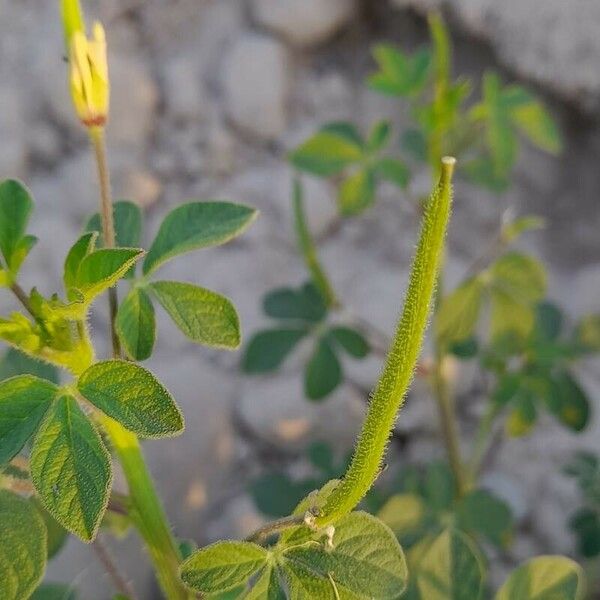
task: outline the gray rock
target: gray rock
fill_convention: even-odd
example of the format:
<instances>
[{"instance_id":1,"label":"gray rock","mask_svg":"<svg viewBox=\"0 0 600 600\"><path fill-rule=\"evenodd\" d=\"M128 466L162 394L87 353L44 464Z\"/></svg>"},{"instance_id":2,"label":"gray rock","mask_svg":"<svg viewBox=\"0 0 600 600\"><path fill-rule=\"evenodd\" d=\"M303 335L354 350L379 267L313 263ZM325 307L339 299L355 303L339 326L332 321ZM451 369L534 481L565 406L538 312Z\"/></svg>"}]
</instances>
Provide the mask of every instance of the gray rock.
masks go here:
<instances>
[{"instance_id":1,"label":"gray rock","mask_svg":"<svg viewBox=\"0 0 600 600\"><path fill-rule=\"evenodd\" d=\"M25 126L23 120L23 112L21 108L21 102L17 92L14 88L1 87L0 92L0 138L2 142L0 146L0 173L2 177L18 177L24 174L27 151L25 143Z\"/></svg>"},{"instance_id":2,"label":"gray rock","mask_svg":"<svg viewBox=\"0 0 600 600\"><path fill-rule=\"evenodd\" d=\"M276 32L292 44L305 47L318 44L327 40L345 26L354 16L356 5L355 0L253 0L253 13L258 23Z\"/></svg>"},{"instance_id":3,"label":"gray rock","mask_svg":"<svg viewBox=\"0 0 600 600\"><path fill-rule=\"evenodd\" d=\"M276 40L265 36L253 34L246 34L235 42L226 59L223 76L223 85L225 92L228 115L236 126L246 133L263 140L272 140L281 135L286 128L287 120L287 102L289 90L289 76L290 64L288 55L284 46Z\"/></svg>"}]
</instances>

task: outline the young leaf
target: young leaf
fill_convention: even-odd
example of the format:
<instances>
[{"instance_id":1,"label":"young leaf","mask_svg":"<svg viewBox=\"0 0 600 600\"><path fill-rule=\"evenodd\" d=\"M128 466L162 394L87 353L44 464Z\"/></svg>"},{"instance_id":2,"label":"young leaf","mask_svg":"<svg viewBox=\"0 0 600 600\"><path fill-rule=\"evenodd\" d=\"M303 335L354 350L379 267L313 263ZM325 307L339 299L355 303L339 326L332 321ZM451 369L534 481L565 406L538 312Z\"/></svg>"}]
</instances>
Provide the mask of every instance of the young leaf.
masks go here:
<instances>
[{"instance_id":1,"label":"young leaf","mask_svg":"<svg viewBox=\"0 0 600 600\"><path fill-rule=\"evenodd\" d=\"M406 188L410 180L410 172L407 166L400 160L393 158L386 157L377 161L375 167L377 175L383 179L390 182L403 189Z\"/></svg>"},{"instance_id":2,"label":"young leaf","mask_svg":"<svg viewBox=\"0 0 600 600\"><path fill-rule=\"evenodd\" d=\"M99 434L71 396L63 395L54 401L34 440L30 463L32 481L43 505L60 524L86 542L94 540L107 504L112 477L110 457Z\"/></svg>"},{"instance_id":3,"label":"young leaf","mask_svg":"<svg viewBox=\"0 0 600 600\"><path fill-rule=\"evenodd\" d=\"M562 148L562 142L559 130L555 122L542 104L529 96L529 102L521 104L513 109L510 114L510 118L519 130L534 144L541 149L552 154L559 154Z\"/></svg>"},{"instance_id":4,"label":"young leaf","mask_svg":"<svg viewBox=\"0 0 600 600\"><path fill-rule=\"evenodd\" d=\"M126 428L142 437L151 438L158 438L176 435L183 430L183 418L175 402L169 393L159 382L151 372L130 362L119 360L110 360L95 363L81 375L77 383L80 393L90 402L109 416L119 422Z\"/></svg>"},{"instance_id":5,"label":"young leaf","mask_svg":"<svg viewBox=\"0 0 600 600\"><path fill-rule=\"evenodd\" d=\"M376 123L369 134L367 142L367 149L371 152L378 152L386 146L389 141L391 133L391 123L385 119Z\"/></svg>"},{"instance_id":6,"label":"young leaf","mask_svg":"<svg viewBox=\"0 0 600 600\"><path fill-rule=\"evenodd\" d=\"M241 337L239 318L234 306L226 297L206 289L188 283L167 281L159 281L149 284L149 290L153 293L181 331L194 342L218 348L235 349L240 345Z\"/></svg>"},{"instance_id":7,"label":"young leaf","mask_svg":"<svg viewBox=\"0 0 600 600\"><path fill-rule=\"evenodd\" d=\"M143 264L143 273L146 275L157 269L160 265L174 257L193 250L224 244L242 233L252 222L256 217L258 213L255 209L244 205L225 202L194 202L178 206L167 215L162 223Z\"/></svg>"},{"instance_id":8,"label":"young leaf","mask_svg":"<svg viewBox=\"0 0 600 600\"><path fill-rule=\"evenodd\" d=\"M278 288L268 293L263 300L263 308L265 313L272 318L298 320L310 322L317 322L322 320L326 316L327 308L320 293L312 283L308 283L297 289L287 288Z\"/></svg>"},{"instance_id":9,"label":"young leaf","mask_svg":"<svg viewBox=\"0 0 600 600\"><path fill-rule=\"evenodd\" d=\"M30 502L6 490L0 490L0 597L4 600L21 600L29 598L43 577L46 566L46 531L42 518Z\"/></svg>"},{"instance_id":10,"label":"young leaf","mask_svg":"<svg viewBox=\"0 0 600 600\"><path fill-rule=\"evenodd\" d=\"M447 529L432 544L419 562L416 573L417 585L422 598L429 600L480 600L483 594L484 572L479 553L467 536L453 529Z\"/></svg>"},{"instance_id":11,"label":"young leaf","mask_svg":"<svg viewBox=\"0 0 600 600\"><path fill-rule=\"evenodd\" d=\"M577 600L583 592L583 575L581 567L571 560L560 556L539 556L525 563L513 571L495 596L495 600L557 600Z\"/></svg>"},{"instance_id":12,"label":"young leaf","mask_svg":"<svg viewBox=\"0 0 600 600\"><path fill-rule=\"evenodd\" d=\"M410 493L397 494L389 498L377 514L377 518L386 524L394 533L398 537L411 533L418 529L421 525L426 514L426 508L423 501L419 495Z\"/></svg>"},{"instance_id":13,"label":"young leaf","mask_svg":"<svg viewBox=\"0 0 600 600\"><path fill-rule=\"evenodd\" d=\"M13 262L15 253L21 241L25 235L26 229L33 206L33 202L28 190L19 182L15 180L5 180L0 185L0 249L7 265L10 266Z\"/></svg>"},{"instance_id":14,"label":"young leaf","mask_svg":"<svg viewBox=\"0 0 600 600\"><path fill-rule=\"evenodd\" d=\"M83 259L95 249L97 237L97 233L91 232L81 236L70 249L65 260L64 267L64 272L63 279L65 288L67 291L77 285L77 276L80 265Z\"/></svg>"},{"instance_id":15,"label":"young leaf","mask_svg":"<svg viewBox=\"0 0 600 600\"><path fill-rule=\"evenodd\" d=\"M398 96L407 96L416 94L421 91L427 80L431 63L431 55L428 49L420 50L411 57L406 55L392 45L386 44L378 44L372 52L380 70L368 78L368 85L374 90L387 95Z\"/></svg>"},{"instance_id":16,"label":"young leaf","mask_svg":"<svg viewBox=\"0 0 600 600\"><path fill-rule=\"evenodd\" d=\"M128 248L113 248L96 250L85 257L81 262L78 269L74 287L81 291L86 301L91 301L102 292L116 284L144 253L142 249Z\"/></svg>"},{"instance_id":17,"label":"young leaf","mask_svg":"<svg viewBox=\"0 0 600 600\"><path fill-rule=\"evenodd\" d=\"M510 507L502 500L481 488L470 492L460 500L457 509L457 522L460 528L466 531L479 533L500 547L508 541L512 524L512 517Z\"/></svg>"},{"instance_id":18,"label":"young leaf","mask_svg":"<svg viewBox=\"0 0 600 600\"><path fill-rule=\"evenodd\" d=\"M139 206L133 202L121 200L114 203L113 208L113 213L115 232L116 246L123 248L129 248L140 246L142 224L142 213ZM103 246L101 217L99 213L95 213L89 220L85 227L85 232L97 232L99 235L98 246Z\"/></svg>"},{"instance_id":19,"label":"young leaf","mask_svg":"<svg viewBox=\"0 0 600 600\"><path fill-rule=\"evenodd\" d=\"M184 583L194 590L203 594L215 594L228 591L242 584L246 584L252 576L267 564L268 554L267 550L253 543L245 542L223 541L210 545L196 552L181 565L180 575Z\"/></svg>"},{"instance_id":20,"label":"young leaf","mask_svg":"<svg viewBox=\"0 0 600 600\"><path fill-rule=\"evenodd\" d=\"M343 347L345 351L355 358L364 358L370 352L369 344L360 332L347 327L334 327L329 332L330 336L339 344Z\"/></svg>"},{"instance_id":21,"label":"young leaf","mask_svg":"<svg viewBox=\"0 0 600 600\"><path fill-rule=\"evenodd\" d=\"M253 336L248 345L245 352L242 365L245 373L263 373L272 371L277 369L283 362L301 339L307 334L307 330L303 328L280 328L268 330L260 331Z\"/></svg>"},{"instance_id":22,"label":"young leaf","mask_svg":"<svg viewBox=\"0 0 600 600\"><path fill-rule=\"evenodd\" d=\"M49 408L58 388L51 382L29 375L21 375L0 382L0 465L7 463L20 451L28 440L35 432Z\"/></svg>"},{"instance_id":23,"label":"young leaf","mask_svg":"<svg viewBox=\"0 0 600 600\"><path fill-rule=\"evenodd\" d=\"M391 530L375 517L363 512L354 512L340 520L336 525L333 541L333 548L329 550L320 545L300 545L284 550L284 572L291 569L298 574L301 566L324 582L330 582L342 597L359 599L376 598L381 600L398 598L405 589L408 577L408 572L404 555L398 542ZM327 597L335 598L333 594Z\"/></svg>"},{"instance_id":24,"label":"young leaf","mask_svg":"<svg viewBox=\"0 0 600 600\"><path fill-rule=\"evenodd\" d=\"M307 140L289 154L289 161L297 168L319 176L330 176L340 172L350 165L360 160L363 155L363 143L360 136L353 126L346 124L333 123L324 127L316 134Z\"/></svg>"},{"instance_id":25,"label":"young leaf","mask_svg":"<svg viewBox=\"0 0 600 600\"><path fill-rule=\"evenodd\" d=\"M321 400L331 393L340 383L342 376L342 368L336 356L329 343L326 339L321 339L317 344L314 352L306 367L305 373L304 388L306 396L311 400Z\"/></svg>"},{"instance_id":26,"label":"young leaf","mask_svg":"<svg viewBox=\"0 0 600 600\"><path fill-rule=\"evenodd\" d=\"M140 362L150 357L154 347L156 332L155 314L153 305L148 295L142 288L134 287L130 291L119 307L116 320L116 326L119 337L129 357Z\"/></svg>"},{"instance_id":27,"label":"young leaf","mask_svg":"<svg viewBox=\"0 0 600 600\"><path fill-rule=\"evenodd\" d=\"M340 187L338 197L338 204L342 215L347 216L354 216L360 214L369 206L373 203L375 192L375 179L372 169L366 168L357 171L345 179Z\"/></svg>"}]
</instances>

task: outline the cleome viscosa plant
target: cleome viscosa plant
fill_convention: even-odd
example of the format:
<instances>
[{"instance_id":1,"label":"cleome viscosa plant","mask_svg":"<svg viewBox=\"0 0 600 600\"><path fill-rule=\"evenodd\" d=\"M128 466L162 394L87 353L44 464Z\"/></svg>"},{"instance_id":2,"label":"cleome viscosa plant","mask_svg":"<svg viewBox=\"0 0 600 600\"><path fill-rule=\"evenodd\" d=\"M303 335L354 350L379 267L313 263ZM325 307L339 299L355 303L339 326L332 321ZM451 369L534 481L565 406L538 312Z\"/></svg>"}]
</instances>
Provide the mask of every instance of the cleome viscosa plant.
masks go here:
<instances>
[{"instance_id":1,"label":"cleome viscosa plant","mask_svg":"<svg viewBox=\"0 0 600 600\"><path fill-rule=\"evenodd\" d=\"M243 540L221 541L200 549L173 533L144 459L141 440L181 435L185 419L171 394L150 371L138 363L151 356L156 343L155 307L162 307L187 339L209 347L234 350L242 343L238 314L228 298L189 282L160 280L160 266L188 252L223 244L243 233L258 214L252 207L223 201L192 201L177 207L165 217L147 250L142 249L143 217L134 202L112 202L104 136L109 119L110 83L104 29L96 22L89 33L78 0L61 0L70 88L76 113L88 133L98 170L100 210L87 221L65 258L63 278L51 297L20 287L20 274L37 239L27 229L34 201L24 184L10 179L0 182L0 282L19 308L0 319L0 339L10 347L0 365L0 597L4 600L75 598L72 581L63 586L42 583L46 565L70 534L93 546L111 578L112 598L135 600L136 592L97 538L99 530L118 534L131 527L139 536L154 569L163 596L169 600L188 600L195 598L264 600L477 599L487 594L482 556L473 533L450 518L406 551L392 527L359 507L379 476L391 432L414 373L433 306L435 316L445 312L441 278L445 239L452 208L452 178L457 160L444 154L447 129L439 126L451 99L464 93L440 79L426 119L436 131L428 142L434 182L430 196L422 202L422 221L404 305L346 472L305 495L289 513L263 526ZM308 327L338 302L321 266L303 215L300 182L294 199L299 242L313 281L299 291L282 291L268 302L273 315L287 318L293 313L302 324L295 332L257 342L246 363L273 366L275 349L291 348L290 339L307 333ZM514 570L495 596L497 600L576 599L584 588L580 567L568 558L547 556L534 559ZM108 301L111 356L99 358L88 316L104 294ZM354 330L338 326L327 333L353 356L366 352L367 343ZM434 317L440 360L455 341ZM457 497L474 502L471 479L456 472ZM408 69L419 81L429 60L418 56ZM114 489L112 472L116 462L124 474L127 490ZM338 125L326 135L347 140L350 129ZM433 30L441 48L445 34L440 21L433 19ZM524 260L513 257L505 267L511 274ZM370 146L379 147L386 132L380 127ZM329 354L329 339L322 338L319 353ZM397 164L381 168L398 178ZM444 387L439 363L436 386ZM451 409L440 390L442 410ZM450 430L447 444L456 443Z\"/></svg>"}]
</instances>

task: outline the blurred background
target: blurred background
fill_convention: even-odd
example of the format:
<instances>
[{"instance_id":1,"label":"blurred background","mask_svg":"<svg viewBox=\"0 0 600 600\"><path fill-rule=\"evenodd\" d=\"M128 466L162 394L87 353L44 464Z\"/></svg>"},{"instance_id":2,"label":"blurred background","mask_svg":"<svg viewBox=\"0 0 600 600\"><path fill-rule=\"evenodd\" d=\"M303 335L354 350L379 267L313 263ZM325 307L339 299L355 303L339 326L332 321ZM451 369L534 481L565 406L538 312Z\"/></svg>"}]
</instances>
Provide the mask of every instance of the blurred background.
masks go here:
<instances>
[{"instance_id":1,"label":"blurred background","mask_svg":"<svg viewBox=\"0 0 600 600\"><path fill-rule=\"evenodd\" d=\"M164 269L164 275L191 281L230 296L238 308L246 337L266 322L259 304L264 293L277 285L297 285L307 279L292 232L290 204L291 173L284 155L326 121L345 119L364 126L384 117L401 127L408 117L400 102L369 92L363 80L373 68L370 45L383 39L412 50L427 41L426 9L443 6L455 46L455 74L480 76L486 68L495 68L505 80L523 82L543 98L564 134L564 152L555 158L523 145L512 187L500 196L458 182L448 257L449 285L456 283L492 234L507 207L547 218L547 229L527 235L522 246L548 263L550 295L573 319L600 307L600 168L600 3L589 0L162 0L97 0L86 3L88 12L103 21L108 31L112 95L108 136L115 197L134 200L145 209L148 241L169 208L189 199L228 199L257 206L262 215L246 234L229 245L178 259ZM216 352L188 344L167 318L159 312L159 345L149 364L183 407L188 428L181 438L146 444L147 455L176 531L203 543L222 537L243 536L263 521L248 490L253 480L274 467L297 478L311 472L304 451L313 441L326 441L343 454L349 450L365 404L356 387L342 386L324 404L308 403L302 395L302 352L274 376L248 378L239 371L240 353ZM24 285L56 292L65 254L97 202L94 166L84 133L74 118L68 91L57 2L45 0L0 0L0 177L21 177L33 192L37 205L32 231L41 238L24 271ZM400 308L418 223L394 187L381 187L376 205L364 216L338 226L334 190L325 180L306 179L306 203L311 226L319 238L323 259L339 292L362 317L389 332ZM559 467L577 448L600 448L600 417L594 415L584 434L575 436L548 419L529 436L509 441L490 473L518 516L521 530L505 564L500 556L494 577L500 579L511 563L541 553L571 553L575 542L564 522L578 499L574 483L560 474ZM403 447L393 447L399 461L423 460L442 455L435 415L425 385L417 381L398 425ZM88 547L73 539L50 567L50 580L75 582L86 600L109 598L106 577ZM124 570L133 575L141 598L154 598L152 578L134 535L111 544ZM356 382L370 389L381 363L374 357L348 366ZM583 364L579 379L596 407L600 396L599 364ZM107 341L101 305L91 322L97 336ZM417 191L426 192L430 175L423 170L414 180Z\"/></svg>"}]
</instances>

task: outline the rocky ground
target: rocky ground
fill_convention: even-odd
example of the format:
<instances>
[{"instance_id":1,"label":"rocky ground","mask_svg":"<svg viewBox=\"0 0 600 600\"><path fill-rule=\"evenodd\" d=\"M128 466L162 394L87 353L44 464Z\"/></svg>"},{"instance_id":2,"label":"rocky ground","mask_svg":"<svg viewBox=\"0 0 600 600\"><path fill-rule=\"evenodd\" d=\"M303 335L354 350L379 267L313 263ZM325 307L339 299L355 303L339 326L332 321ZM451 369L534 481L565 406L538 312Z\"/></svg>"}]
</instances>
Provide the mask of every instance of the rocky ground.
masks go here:
<instances>
[{"instance_id":1,"label":"rocky ground","mask_svg":"<svg viewBox=\"0 0 600 600\"><path fill-rule=\"evenodd\" d=\"M486 68L498 68L507 78L528 81L544 96L565 133L565 152L558 160L524 147L512 190L499 198L460 184L450 242L449 277L456 282L497 224L506 206L546 216L549 228L528 238L525 246L543 257L551 267L551 295L573 317L599 308L600 272L597 150L600 146L600 37L600 8L590 0L512 0L501 3L484 0L361 0L97 0L91 9L107 24L113 89L109 142L116 195L137 201L146 209L148 237L171 206L190 198L232 199L258 206L262 217L239 241L175 261L164 272L230 295L239 309L246 334L265 323L258 306L263 293L277 284L301 283L304 275L290 228L290 173L283 154L325 120L352 119L363 125L385 116L401 126L406 118L396 104L367 91L361 81L371 67L369 45L384 38L411 48L426 40L426 29L420 14L427 5L447 4L456 47L457 72L478 75ZM184 437L146 445L150 463L177 531L205 543L221 536L240 536L261 521L246 492L247 482L259 473L265 460L302 469L293 460L310 439L327 439L340 448L349 448L364 405L354 390L344 388L322 405L310 405L302 399L299 360L295 359L276 377L249 379L238 373L239 356L214 352L189 345L169 321L160 316L158 351L149 363L181 403L188 422ZM0 177L23 177L38 201L32 230L42 239L30 262L23 282L49 293L56 289L65 252L96 204L95 175L85 137L73 118L66 86L57 3L34 0L0 0ZM307 180L307 199L312 227L322 235L323 257L342 296L365 317L382 329L390 329L398 310L415 235L416 220L390 189L384 189L374 209L366 216L337 229L329 185ZM569 552L573 541L563 525L577 495L557 469L574 448L597 444L600 422L597 416L585 434L575 438L545 420L533 436L510 443L496 461L494 477L520 511L525 530L512 552L517 559L541 552ZM73 540L49 570L51 579L75 582L85 600L108 599L106 580L90 549ZM403 456L421 459L439 454L434 418L423 387L417 385L399 426L411 440ZM154 598L152 579L132 537L112 545L124 570L132 573L142 598ZM378 371L378 359L346 366L368 388ZM599 397L598 365L586 365L581 375L591 397ZM100 338L105 334L101 306L93 323Z\"/></svg>"}]
</instances>

